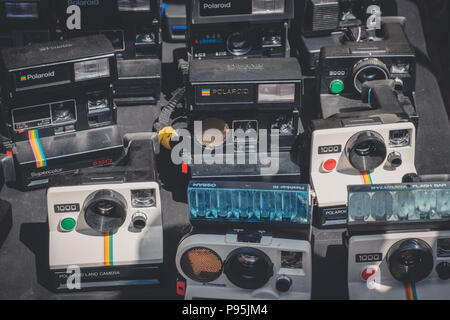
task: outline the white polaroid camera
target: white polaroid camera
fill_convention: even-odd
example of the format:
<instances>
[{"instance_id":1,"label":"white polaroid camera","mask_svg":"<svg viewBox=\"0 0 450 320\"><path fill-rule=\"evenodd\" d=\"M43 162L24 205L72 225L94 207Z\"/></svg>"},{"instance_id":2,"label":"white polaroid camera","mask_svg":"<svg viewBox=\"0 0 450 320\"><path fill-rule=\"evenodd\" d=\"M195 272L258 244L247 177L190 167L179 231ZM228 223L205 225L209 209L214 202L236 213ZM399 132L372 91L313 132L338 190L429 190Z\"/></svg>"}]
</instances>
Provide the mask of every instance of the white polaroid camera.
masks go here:
<instances>
[{"instance_id":1,"label":"white polaroid camera","mask_svg":"<svg viewBox=\"0 0 450 320\"><path fill-rule=\"evenodd\" d=\"M185 280L185 290L184 295L186 299L271 300L306 300L311 298L312 256L310 237L311 194L308 186L303 185L248 182L191 182L188 191L190 218L195 230L183 239L179 245L176 256L176 265L180 274Z\"/></svg>"},{"instance_id":2,"label":"white polaroid camera","mask_svg":"<svg viewBox=\"0 0 450 320\"><path fill-rule=\"evenodd\" d=\"M49 245L49 260L50 270L54 273L57 289L80 289L113 286L152 284L158 283L159 266L163 263L163 229L162 225L160 191L158 183L154 182L135 182L137 183L97 184L50 188L47 195L48 209L48 221L50 234Z\"/></svg>"},{"instance_id":3,"label":"white polaroid camera","mask_svg":"<svg viewBox=\"0 0 450 320\"><path fill-rule=\"evenodd\" d=\"M369 103L360 103L367 108L363 111L354 111L338 114L331 118L313 121L312 129L311 160L310 174L311 182L317 196L318 208L317 222L319 226L345 226L346 218L347 192L347 186L365 184L400 183L405 175L416 173L415 156L416 128L410 117L404 110L414 108L408 103L404 102L409 100L405 97L402 106L399 101L398 93L389 85L375 81L370 83L370 89L366 89Z\"/></svg>"},{"instance_id":4,"label":"white polaroid camera","mask_svg":"<svg viewBox=\"0 0 450 320\"><path fill-rule=\"evenodd\" d=\"M361 300L422 300L450 299L450 182L432 182L385 185L361 186L349 187L348 224L348 283L350 299Z\"/></svg>"}]
</instances>

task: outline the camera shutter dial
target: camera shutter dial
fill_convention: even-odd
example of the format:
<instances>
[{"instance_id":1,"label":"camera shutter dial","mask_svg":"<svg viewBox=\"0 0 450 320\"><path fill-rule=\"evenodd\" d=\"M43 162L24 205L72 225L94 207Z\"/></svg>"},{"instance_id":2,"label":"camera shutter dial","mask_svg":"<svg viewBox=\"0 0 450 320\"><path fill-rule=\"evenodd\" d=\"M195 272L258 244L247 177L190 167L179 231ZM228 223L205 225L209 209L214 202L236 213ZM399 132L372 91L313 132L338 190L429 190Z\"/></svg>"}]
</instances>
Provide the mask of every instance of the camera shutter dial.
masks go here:
<instances>
[{"instance_id":1,"label":"camera shutter dial","mask_svg":"<svg viewBox=\"0 0 450 320\"><path fill-rule=\"evenodd\" d=\"M380 60L376 58L369 58L360 61L354 65L353 70L352 76L355 89L360 93L362 92L363 84L367 81L381 80L385 80L389 79L389 72L387 66Z\"/></svg>"},{"instance_id":2,"label":"camera shutter dial","mask_svg":"<svg viewBox=\"0 0 450 320\"><path fill-rule=\"evenodd\" d=\"M448 262L441 262L443 263L439 263L436 268L436 272L437 272L440 279L443 280L449 280L450 278L450 263Z\"/></svg>"},{"instance_id":3,"label":"camera shutter dial","mask_svg":"<svg viewBox=\"0 0 450 320\"><path fill-rule=\"evenodd\" d=\"M284 276L284 275L278 278L276 283L276 287L279 292L288 292L290 289L292 285L292 280L288 276Z\"/></svg>"},{"instance_id":4,"label":"camera shutter dial","mask_svg":"<svg viewBox=\"0 0 450 320\"><path fill-rule=\"evenodd\" d=\"M347 155L351 165L355 168L361 171L371 171L377 168L383 164L387 156L387 148L381 135L372 131L364 131L366 132L361 132L355 135L348 141L346 149Z\"/></svg>"},{"instance_id":5,"label":"camera shutter dial","mask_svg":"<svg viewBox=\"0 0 450 320\"><path fill-rule=\"evenodd\" d=\"M100 190L90 195L86 200L83 209L86 222L92 229L103 233L108 232L115 232L124 224L127 214L127 207L125 198L118 193L112 190Z\"/></svg>"},{"instance_id":6,"label":"camera shutter dial","mask_svg":"<svg viewBox=\"0 0 450 320\"><path fill-rule=\"evenodd\" d=\"M258 289L264 286L274 274L273 269L273 264L268 256L260 250L253 248L238 248L230 253L225 262L224 272L229 280L235 285L240 288L253 290Z\"/></svg>"},{"instance_id":7,"label":"camera shutter dial","mask_svg":"<svg viewBox=\"0 0 450 320\"><path fill-rule=\"evenodd\" d=\"M407 284L420 282L429 276L433 270L434 261L432 249L429 244L422 240L418 239L406 239L408 240L403 240L393 245L389 251L386 258L389 269L394 278L399 281Z\"/></svg>"}]
</instances>

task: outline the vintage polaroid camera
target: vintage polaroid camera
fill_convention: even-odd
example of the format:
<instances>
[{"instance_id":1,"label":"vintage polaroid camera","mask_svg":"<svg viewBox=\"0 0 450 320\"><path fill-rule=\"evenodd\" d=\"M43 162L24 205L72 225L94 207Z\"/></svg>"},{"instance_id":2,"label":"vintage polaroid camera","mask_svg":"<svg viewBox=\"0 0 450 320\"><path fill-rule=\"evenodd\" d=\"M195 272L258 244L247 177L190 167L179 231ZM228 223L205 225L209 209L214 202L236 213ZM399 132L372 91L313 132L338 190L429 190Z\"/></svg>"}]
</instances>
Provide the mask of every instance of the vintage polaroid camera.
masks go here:
<instances>
[{"instance_id":1,"label":"vintage polaroid camera","mask_svg":"<svg viewBox=\"0 0 450 320\"><path fill-rule=\"evenodd\" d=\"M310 223L311 195L309 185L238 182L191 182L188 189L188 198L191 222L195 230L186 236L179 245L176 256L176 265L179 272L186 281L179 281L177 291L188 299L199 299L260 300L264 299L281 300L306 300L311 298L311 227Z\"/></svg>"},{"instance_id":2,"label":"vintage polaroid camera","mask_svg":"<svg viewBox=\"0 0 450 320\"><path fill-rule=\"evenodd\" d=\"M21 46L53 40L55 27L54 18L53 0L0 0L0 49L15 46Z\"/></svg>"},{"instance_id":3,"label":"vintage polaroid camera","mask_svg":"<svg viewBox=\"0 0 450 320\"><path fill-rule=\"evenodd\" d=\"M58 290L85 289L122 286L159 284L161 280L161 266L163 262L163 236L160 191L156 178L153 141L149 139L136 139L133 136L127 144L127 155L116 165L105 168L91 168L81 169L79 173L73 177L61 176L55 182L55 187L50 188L47 193L49 232L49 265L53 281L52 286ZM74 283L69 280L73 273L74 267L79 268L79 287L71 287Z\"/></svg>"},{"instance_id":4,"label":"vintage polaroid camera","mask_svg":"<svg viewBox=\"0 0 450 320\"><path fill-rule=\"evenodd\" d=\"M339 45L347 38L345 34L355 28L362 28L374 31L379 27L379 21L382 16L397 16L397 10L395 1L387 0L336 0L332 1L326 0L301 0L295 5L296 17L293 29L298 32L290 32L291 42L294 46L298 56L301 57L305 73L312 72L317 68L319 61L321 48L327 46L335 46Z\"/></svg>"},{"instance_id":5,"label":"vintage polaroid camera","mask_svg":"<svg viewBox=\"0 0 450 320\"><path fill-rule=\"evenodd\" d=\"M188 127L192 135L191 173L193 179L252 177L294 177L296 182L300 173L299 163L296 158L295 146L302 127L300 116L303 85L300 65L295 58L277 58L269 59L256 58L252 59L231 59L202 61L194 60L190 63L187 93L187 107L189 112ZM280 165L278 172L263 173L271 165L261 164L261 154L265 151L278 158ZM197 163L196 156L211 153L219 159L224 160L211 165ZM256 163L250 163L250 154L260 156ZM209 137L207 133L213 129L217 137ZM246 160L241 163L238 159L241 154ZM236 161L230 164L229 155Z\"/></svg>"},{"instance_id":6,"label":"vintage polaroid camera","mask_svg":"<svg viewBox=\"0 0 450 320\"><path fill-rule=\"evenodd\" d=\"M187 41L188 52L191 59L199 59L249 57L287 57L291 54L288 38L288 30L290 22L294 17L294 0L190 0L186 2L188 22Z\"/></svg>"},{"instance_id":7,"label":"vintage polaroid camera","mask_svg":"<svg viewBox=\"0 0 450 320\"><path fill-rule=\"evenodd\" d=\"M159 101L161 88L161 49L160 26L160 0L154 0L100 0L92 1L62 0L58 2L57 12L59 23L63 38L68 39L75 37L101 33L109 38L116 52L118 68L118 80L115 84L115 101L118 106L125 106L147 104L154 104ZM74 9L75 5L79 9ZM80 21L76 20L80 17Z\"/></svg>"},{"instance_id":8,"label":"vintage polaroid camera","mask_svg":"<svg viewBox=\"0 0 450 320\"><path fill-rule=\"evenodd\" d=\"M361 95L363 84L368 81L394 79L397 87L401 88L405 94L411 94L415 92L416 69L416 62L415 53L408 40L404 31L405 18L401 17L386 17L382 19L381 40L376 41L348 42L338 46L323 47L321 51L318 76L318 84L321 100L326 100L329 95L359 100Z\"/></svg>"},{"instance_id":9,"label":"vintage polaroid camera","mask_svg":"<svg viewBox=\"0 0 450 320\"><path fill-rule=\"evenodd\" d=\"M11 48L2 50L3 89L2 110L2 149L13 156L16 162L17 186L21 188L34 188L46 186L50 176L68 173L84 167L103 165L112 163L123 155L123 142L117 125L116 110L112 97L112 84L117 77L116 60L111 44L104 35L93 36L33 45L20 48Z\"/></svg>"},{"instance_id":10,"label":"vintage polaroid camera","mask_svg":"<svg viewBox=\"0 0 450 320\"><path fill-rule=\"evenodd\" d=\"M342 110L334 116L326 119L312 121L311 164L310 170L312 183L317 197L318 207L315 216L315 223L322 227L342 226L346 220L347 186L363 184L400 183L405 175L416 173L415 162L415 146L416 132L414 108L410 100L394 89L394 80L387 81L376 81L365 83L363 91L363 100L348 111Z\"/></svg>"},{"instance_id":11,"label":"vintage polaroid camera","mask_svg":"<svg viewBox=\"0 0 450 320\"><path fill-rule=\"evenodd\" d=\"M348 228L348 282L350 299L369 300L431 300L448 299L450 291L450 182L445 182L423 182L388 185L356 186L349 187Z\"/></svg>"}]
</instances>

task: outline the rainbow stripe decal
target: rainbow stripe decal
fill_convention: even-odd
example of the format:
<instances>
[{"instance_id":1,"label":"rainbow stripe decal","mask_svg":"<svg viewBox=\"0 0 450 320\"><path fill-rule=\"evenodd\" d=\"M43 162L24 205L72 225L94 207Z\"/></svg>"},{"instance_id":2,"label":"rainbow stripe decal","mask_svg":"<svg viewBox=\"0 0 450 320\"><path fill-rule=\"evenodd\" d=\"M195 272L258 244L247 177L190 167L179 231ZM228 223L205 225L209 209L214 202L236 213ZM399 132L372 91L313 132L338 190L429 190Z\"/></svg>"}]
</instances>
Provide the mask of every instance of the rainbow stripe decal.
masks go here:
<instances>
[{"instance_id":1,"label":"rainbow stripe decal","mask_svg":"<svg viewBox=\"0 0 450 320\"><path fill-rule=\"evenodd\" d=\"M38 130L30 130L32 131L28 131L28 136L30 145L32 149L34 156L36 160L36 164L37 168L42 168L47 166L47 160L44 153L41 143L40 143Z\"/></svg>"},{"instance_id":2,"label":"rainbow stripe decal","mask_svg":"<svg viewBox=\"0 0 450 320\"><path fill-rule=\"evenodd\" d=\"M104 235L104 266L112 266L114 265L113 260L113 233L111 232L106 232Z\"/></svg>"},{"instance_id":3,"label":"rainbow stripe decal","mask_svg":"<svg viewBox=\"0 0 450 320\"><path fill-rule=\"evenodd\" d=\"M364 184L368 185L372 185L373 183L372 178L370 172L364 171L361 172L361 173L363 177L364 183Z\"/></svg>"},{"instance_id":4,"label":"rainbow stripe decal","mask_svg":"<svg viewBox=\"0 0 450 320\"><path fill-rule=\"evenodd\" d=\"M414 300L418 300L417 292L415 284L409 284L405 285L407 300L414 301Z\"/></svg>"},{"instance_id":5,"label":"rainbow stripe decal","mask_svg":"<svg viewBox=\"0 0 450 320\"><path fill-rule=\"evenodd\" d=\"M202 96L205 97L205 96L207 97L211 96L211 90L209 89L202 89Z\"/></svg>"}]
</instances>

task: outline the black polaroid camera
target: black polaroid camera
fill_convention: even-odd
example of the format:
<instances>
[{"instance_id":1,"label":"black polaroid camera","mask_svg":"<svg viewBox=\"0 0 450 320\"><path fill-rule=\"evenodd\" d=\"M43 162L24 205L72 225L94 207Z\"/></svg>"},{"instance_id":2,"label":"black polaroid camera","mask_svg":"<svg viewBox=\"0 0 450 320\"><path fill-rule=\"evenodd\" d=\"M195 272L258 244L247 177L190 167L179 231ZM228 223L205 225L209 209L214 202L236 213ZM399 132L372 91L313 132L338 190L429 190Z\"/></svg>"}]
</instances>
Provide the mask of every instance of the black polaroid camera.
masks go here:
<instances>
[{"instance_id":1,"label":"black polaroid camera","mask_svg":"<svg viewBox=\"0 0 450 320\"><path fill-rule=\"evenodd\" d=\"M112 44L118 58L118 80L114 87L115 91L114 97L117 105L155 104L159 99L161 88L161 69L160 4L160 0L127 0L99 0L91 1L64 0L58 1L57 16L63 39L101 33L108 37Z\"/></svg>"},{"instance_id":2,"label":"black polaroid camera","mask_svg":"<svg viewBox=\"0 0 450 320\"><path fill-rule=\"evenodd\" d=\"M294 0L271 0L267 1L255 0L191 0L186 2L188 22L187 42L188 52L193 59L227 58L242 57L287 57L290 53L290 48L288 40L288 30L290 22L294 17Z\"/></svg>"},{"instance_id":3,"label":"black polaroid camera","mask_svg":"<svg viewBox=\"0 0 450 320\"><path fill-rule=\"evenodd\" d=\"M235 177L297 177L300 173L299 165L293 150L302 127L300 117L303 84L300 65L295 58L284 58L256 59L231 59L202 61L194 60L190 65L187 93L187 106L189 113L189 131L191 132L193 149L191 163L192 177L202 179L218 177L223 179ZM208 154L213 154L214 163L205 165L201 159L206 160ZM266 154L269 158L266 164L261 154ZM278 168L273 169L278 163Z\"/></svg>"},{"instance_id":4,"label":"black polaroid camera","mask_svg":"<svg viewBox=\"0 0 450 320\"><path fill-rule=\"evenodd\" d=\"M52 40L54 33L54 15L53 2L50 0L0 0L0 48L28 45L33 43L46 42Z\"/></svg>"},{"instance_id":5,"label":"black polaroid camera","mask_svg":"<svg viewBox=\"0 0 450 320\"><path fill-rule=\"evenodd\" d=\"M28 189L46 186L49 181L49 177L74 171L80 168L110 164L122 155L123 145L117 124L116 108L113 102L112 84L117 78L116 58L111 44L105 36L98 35L68 40L37 44L26 47L3 49L1 53L3 78L2 121L1 131L3 136L2 147L3 151L12 154L16 162L17 187Z\"/></svg>"},{"instance_id":6,"label":"black polaroid camera","mask_svg":"<svg viewBox=\"0 0 450 320\"><path fill-rule=\"evenodd\" d=\"M325 46L330 46L339 45L348 36L345 34L354 28L366 28L370 30L374 30L379 29L381 16L393 16L397 15L397 10L395 1L385 0L336 0L332 1L324 0L302 0L295 6L296 16L294 27L295 32L290 33L296 52L301 58L305 72L311 72L316 69L319 61L320 53L320 49Z\"/></svg>"},{"instance_id":7,"label":"black polaroid camera","mask_svg":"<svg viewBox=\"0 0 450 320\"><path fill-rule=\"evenodd\" d=\"M405 19L401 17L383 17L380 33L381 40L373 41L349 42L337 46L325 47L321 49L320 66L317 78L321 104L330 104L330 100L335 100L335 104L339 104L343 108L351 106L353 100L360 100L363 84L368 81L393 79L397 88L406 95L413 99L415 90L416 72L416 58L415 53L404 32L404 25ZM333 114L322 114L325 119Z\"/></svg>"}]
</instances>

